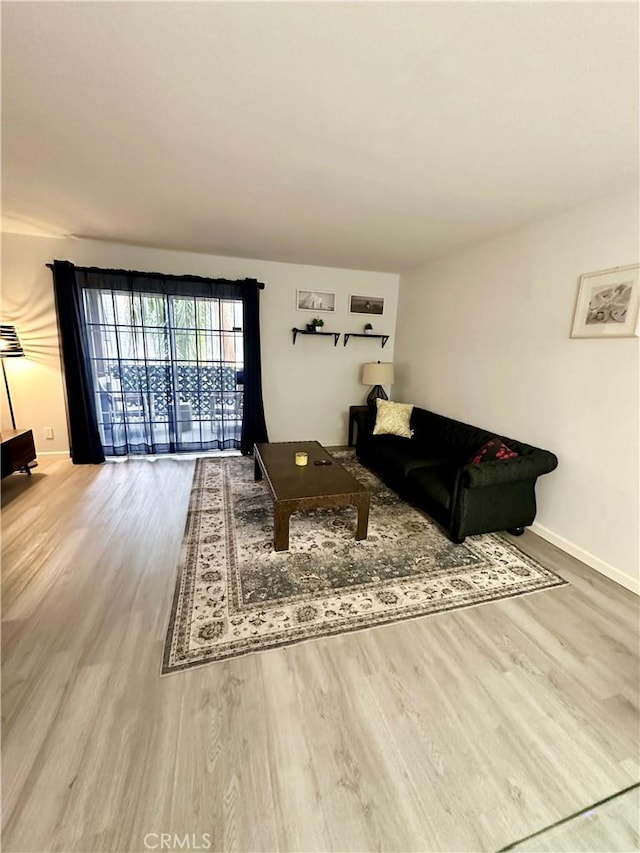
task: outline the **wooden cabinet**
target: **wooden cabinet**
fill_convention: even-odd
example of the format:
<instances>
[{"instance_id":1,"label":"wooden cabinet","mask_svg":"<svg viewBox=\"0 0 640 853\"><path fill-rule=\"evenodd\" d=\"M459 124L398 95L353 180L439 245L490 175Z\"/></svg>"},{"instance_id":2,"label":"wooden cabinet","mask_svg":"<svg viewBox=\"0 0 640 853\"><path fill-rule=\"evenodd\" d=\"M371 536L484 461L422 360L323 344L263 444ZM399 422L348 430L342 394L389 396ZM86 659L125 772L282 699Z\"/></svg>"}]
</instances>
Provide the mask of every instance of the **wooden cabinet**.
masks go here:
<instances>
[{"instance_id":1,"label":"wooden cabinet","mask_svg":"<svg viewBox=\"0 0 640 853\"><path fill-rule=\"evenodd\" d=\"M2 478L16 471L23 471L30 475L32 467L36 465L36 454L32 430L4 430L0 433L1 443L1 474Z\"/></svg>"}]
</instances>

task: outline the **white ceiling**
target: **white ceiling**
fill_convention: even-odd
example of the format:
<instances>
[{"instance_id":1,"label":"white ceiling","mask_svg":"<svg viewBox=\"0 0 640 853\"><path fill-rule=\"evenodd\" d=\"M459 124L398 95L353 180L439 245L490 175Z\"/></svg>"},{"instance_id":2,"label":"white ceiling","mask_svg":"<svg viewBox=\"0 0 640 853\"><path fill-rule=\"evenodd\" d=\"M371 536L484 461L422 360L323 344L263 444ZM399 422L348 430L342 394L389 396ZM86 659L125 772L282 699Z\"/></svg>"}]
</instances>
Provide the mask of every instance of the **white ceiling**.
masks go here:
<instances>
[{"instance_id":1,"label":"white ceiling","mask_svg":"<svg viewBox=\"0 0 640 853\"><path fill-rule=\"evenodd\" d=\"M409 269L459 246L615 190L638 177L638 5L634 3L436 3L2 2L3 214L24 225L81 236L217 254L386 271Z\"/></svg>"}]
</instances>

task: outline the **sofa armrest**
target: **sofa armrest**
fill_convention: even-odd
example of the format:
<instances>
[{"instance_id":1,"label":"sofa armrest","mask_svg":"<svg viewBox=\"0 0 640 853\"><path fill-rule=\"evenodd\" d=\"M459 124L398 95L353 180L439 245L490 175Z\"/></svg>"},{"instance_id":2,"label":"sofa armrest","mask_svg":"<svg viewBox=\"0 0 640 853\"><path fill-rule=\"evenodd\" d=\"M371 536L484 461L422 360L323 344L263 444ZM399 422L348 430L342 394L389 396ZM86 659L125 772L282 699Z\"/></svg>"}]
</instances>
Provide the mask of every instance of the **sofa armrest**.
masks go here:
<instances>
[{"instance_id":1,"label":"sofa armrest","mask_svg":"<svg viewBox=\"0 0 640 853\"><path fill-rule=\"evenodd\" d=\"M540 475L551 472L557 467L558 461L554 454L543 450L536 450L535 452L509 460L497 460L481 463L464 465L461 480L463 486L473 489L481 487L528 480L534 480Z\"/></svg>"},{"instance_id":2,"label":"sofa armrest","mask_svg":"<svg viewBox=\"0 0 640 853\"><path fill-rule=\"evenodd\" d=\"M357 425L357 437L356 444L360 444L361 440L368 438L372 435L375 424L375 417L370 410L356 412L354 418Z\"/></svg>"}]
</instances>

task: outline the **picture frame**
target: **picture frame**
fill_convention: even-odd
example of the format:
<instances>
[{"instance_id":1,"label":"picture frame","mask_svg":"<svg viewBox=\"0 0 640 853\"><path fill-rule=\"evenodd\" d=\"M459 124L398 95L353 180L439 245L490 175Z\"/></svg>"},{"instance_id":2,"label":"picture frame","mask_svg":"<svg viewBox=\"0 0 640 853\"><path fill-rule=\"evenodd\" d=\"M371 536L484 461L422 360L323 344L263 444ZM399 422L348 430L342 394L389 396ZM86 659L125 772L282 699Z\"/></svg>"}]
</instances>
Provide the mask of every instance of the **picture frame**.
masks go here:
<instances>
[{"instance_id":1,"label":"picture frame","mask_svg":"<svg viewBox=\"0 0 640 853\"><path fill-rule=\"evenodd\" d=\"M571 334L572 338L632 337L639 335L640 279L640 264L634 264L583 274L580 278Z\"/></svg>"},{"instance_id":2,"label":"picture frame","mask_svg":"<svg viewBox=\"0 0 640 853\"><path fill-rule=\"evenodd\" d=\"M299 290L296 291L296 307L298 311L323 312L335 312L335 292L329 292L313 290Z\"/></svg>"},{"instance_id":3,"label":"picture frame","mask_svg":"<svg viewBox=\"0 0 640 853\"><path fill-rule=\"evenodd\" d=\"M372 296L349 295L349 313L354 314L378 315L383 315L384 311L384 297Z\"/></svg>"}]
</instances>

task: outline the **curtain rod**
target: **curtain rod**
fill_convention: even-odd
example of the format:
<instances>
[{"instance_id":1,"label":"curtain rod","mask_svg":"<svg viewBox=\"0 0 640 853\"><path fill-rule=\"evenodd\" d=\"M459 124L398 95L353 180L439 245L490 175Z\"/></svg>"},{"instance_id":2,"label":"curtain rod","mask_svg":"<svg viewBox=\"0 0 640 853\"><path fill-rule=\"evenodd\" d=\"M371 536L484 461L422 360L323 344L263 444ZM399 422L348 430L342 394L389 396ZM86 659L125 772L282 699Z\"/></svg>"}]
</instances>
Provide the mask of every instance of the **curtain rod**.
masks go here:
<instances>
[{"instance_id":1,"label":"curtain rod","mask_svg":"<svg viewBox=\"0 0 640 853\"><path fill-rule=\"evenodd\" d=\"M75 269L81 272L89 272L105 274L128 276L133 276L141 278L156 278L174 281L185 281L240 283L256 283L259 289L265 289L265 284L254 279L248 278L238 280L220 279L194 275L179 275L150 272L134 271L119 269L109 269L94 267L86 267L73 265ZM48 263L44 265L51 270L55 269L53 263Z\"/></svg>"}]
</instances>

